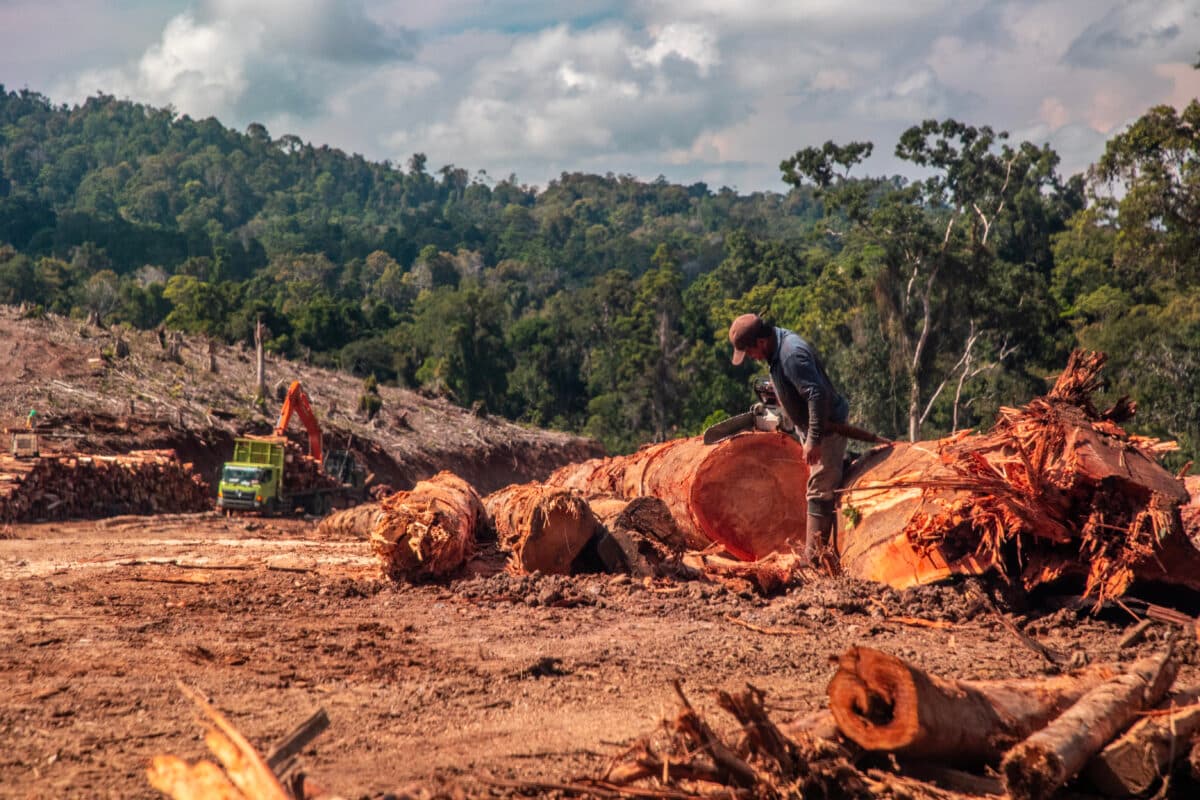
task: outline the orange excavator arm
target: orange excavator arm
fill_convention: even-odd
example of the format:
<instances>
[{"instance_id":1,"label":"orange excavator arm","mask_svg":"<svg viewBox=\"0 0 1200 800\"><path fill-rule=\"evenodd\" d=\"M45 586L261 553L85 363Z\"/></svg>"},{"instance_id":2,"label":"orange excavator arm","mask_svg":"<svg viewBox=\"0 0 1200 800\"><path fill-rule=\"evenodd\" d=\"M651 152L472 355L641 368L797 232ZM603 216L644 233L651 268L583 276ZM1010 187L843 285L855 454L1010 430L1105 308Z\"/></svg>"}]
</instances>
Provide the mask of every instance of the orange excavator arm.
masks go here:
<instances>
[{"instance_id":1,"label":"orange excavator arm","mask_svg":"<svg viewBox=\"0 0 1200 800\"><path fill-rule=\"evenodd\" d=\"M318 461L322 461L322 433L308 398L299 381L294 381L289 388L274 432L276 436L284 436L293 413L299 416L308 433L310 455Z\"/></svg>"}]
</instances>

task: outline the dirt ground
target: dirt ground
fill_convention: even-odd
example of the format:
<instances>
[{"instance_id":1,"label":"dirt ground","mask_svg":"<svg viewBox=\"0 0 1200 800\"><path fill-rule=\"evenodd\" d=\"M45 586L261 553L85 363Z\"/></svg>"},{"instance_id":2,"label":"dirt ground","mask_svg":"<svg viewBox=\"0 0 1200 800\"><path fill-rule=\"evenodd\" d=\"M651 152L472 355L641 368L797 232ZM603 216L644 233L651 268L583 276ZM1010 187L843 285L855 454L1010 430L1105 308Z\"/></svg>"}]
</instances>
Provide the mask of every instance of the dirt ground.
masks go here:
<instances>
[{"instance_id":1,"label":"dirt ground","mask_svg":"<svg viewBox=\"0 0 1200 800\"><path fill-rule=\"evenodd\" d=\"M210 514L13 526L0 545L0 797L158 797L144 776L151 756L168 751L192 760L206 755L193 709L177 687L178 680L205 693L262 752L320 707L327 710L332 725L301 757L306 773L348 799L446 791L476 796L490 792L485 778L560 781L596 774L628 745L678 709L670 681L679 677L694 704L718 718L712 690L741 688L748 682L766 690L774 716L783 721L820 706L835 656L852 644L866 644L902 656L938 674L972 678L1036 675L1053 671L961 585L900 593L869 584L822 578L774 599L737 595L711 583L650 584L602 574L576 577L477 575L442 585L406 586L383 581L365 541L319 539L312 521L231 518ZM1139 648L1117 651L1127 619L1094 618L1062 607L1017 619L1029 636L1077 661L1128 660L1161 644L1166 628L1156 628ZM949 626L935 628L890 621L888 616L916 616Z\"/></svg>"}]
</instances>

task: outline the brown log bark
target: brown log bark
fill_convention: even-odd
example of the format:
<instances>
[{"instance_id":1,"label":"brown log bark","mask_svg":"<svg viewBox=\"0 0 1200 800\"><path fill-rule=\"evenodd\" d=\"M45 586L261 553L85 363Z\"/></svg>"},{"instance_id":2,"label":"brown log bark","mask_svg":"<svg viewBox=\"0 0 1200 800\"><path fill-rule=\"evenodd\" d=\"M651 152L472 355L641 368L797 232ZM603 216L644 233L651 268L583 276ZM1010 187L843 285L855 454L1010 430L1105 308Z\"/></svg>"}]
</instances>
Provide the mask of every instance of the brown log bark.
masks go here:
<instances>
[{"instance_id":1,"label":"brown log bark","mask_svg":"<svg viewBox=\"0 0 1200 800\"><path fill-rule=\"evenodd\" d=\"M597 518L606 528L636 532L655 542L667 553L676 554L687 548L687 538L679 528L665 503L654 497L640 497L630 500L602 497L589 498L589 504Z\"/></svg>"},{"instance_id":2,"label":"brown log bark","mask_svg":"<svg viewBox=\"0 0 1200 800\"><path fill-rule=\"evenodd\" d=\"M1088 762L1084 773L1090 782L1106 794L1121 796L1141 795L1149 791L1171 767L1174 762L1188 755L1192 738L1200 729L1200 687L1173 693L1162 710L1177 709L1172 713L1145 717L1131 726L1126 732L1106 746Z\"/></svg>"},{"instance_id":3,"label":"brown log bark","mask_svg":"<svg viewBox=\"0 0 1200 800\"><path fill-rule=\"evenodd\" d=\"M607 497L589 498L589 504L606 533L596 546L601 559L612 572L626 572L637 577L654 577L670 571L663 562L677 560L687 546L687 539L679 529L664 502L655 497L641 497L630 500Z\"/></svg>"},{"instance_id":4,"label":"brown log bark","mask_svg":"<svg viewBox=\"0 0 1200 800\"><path fill-rule=\"evenodd\" d=\"M561 468L546 483L576 489L588 496L609 495L629 499L646 495L663 500L691 548L701 549L716 541L739 559L754 560L773 552L803 547L805 531L807 466L802 448L793 438L781 433L742 433L708 446L698 437L676 440L644 448L628 456L593 460Z\"/></svg>"},{"instance_id":5,"label":"brown log bark","mask_svg":"<svg viewBox=\"0 0 1200 800\"><path fill-rule=\"evenodd\" d=\"M382 510L378 502L363 504L332 513L323 519L317 527L317 533L322 536L335 538L367 539L382 515Z\"/></svg>"},{"instance_id":6,"label":"brown log bark","mask_svg":"<svg viewBox=\"0 0 1200 800\"><path fill-rule=\"evenodd\" d=\"M1160 655L1140 660L1132 665L1128 671L1093 688L1053 722L1030 736L1007 753L1000 766L1006 790L1013 800L1036 800L1049 797L1081 770L1092 756L1099 751L1143 709L1157 704L1169 689L1178 667L1178 660L1168 651Z\"/></svg>"},{"instance_id":7,"label":"brown log bark","mask_svg":"<svg viewBox=\"0 0 1200 800\"><path fill-rule=\"evenodd\" d=\"M571 490L530 483L510 486L488 495L483 502L501 543L513 552L508 564L517 571L523 573L570 574L571 564L596 533L599 526L591 508L580 494Z\"/></svg>"},{"instance_id":8,"label":"brown log bark","mask_svg":"<svg viewBox=\"0 0 1200 800\"><path fill-rule=\"evenodd\" d=\"M399 492L381 502L381 514L371 532L371 548L381 560L384 573L396 579L412 578L423 575L444 576L458 569L474 551L475 533L485 516L479 496L471 486L452 473L443 471L428 480L417 483L412 490Z\"/></svg>"},{"instance_id":9,"label":"brown log bark","mask_svg":"<svg viewBox=\"0 0 1200 800\"><path fill-rule=\"evenodd\" d=\"M950 763L967 764L998 761L1007 748L1042 727L1086 693L1093 684L1114 674L1108 667L1093 667L1078 673L1045 678L992 681L962 681L935 677L897 658L871 648L854 647L839 657L839 668L828 688L830 710L843 734L867 750L885 751L916 758L935 758Z\"/></svg>"}]
</instances>

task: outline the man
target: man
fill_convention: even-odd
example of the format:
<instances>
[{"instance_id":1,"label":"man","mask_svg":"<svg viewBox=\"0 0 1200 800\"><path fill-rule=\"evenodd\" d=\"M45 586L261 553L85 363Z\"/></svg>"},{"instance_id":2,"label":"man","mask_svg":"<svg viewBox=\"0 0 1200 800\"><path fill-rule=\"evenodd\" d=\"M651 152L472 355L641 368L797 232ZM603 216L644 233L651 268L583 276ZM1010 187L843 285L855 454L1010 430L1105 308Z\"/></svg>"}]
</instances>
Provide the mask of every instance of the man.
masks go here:
<instances>
[{"instance_id":1,"label":"man","mask_svg":"<svg viewBox=\"0 0 1200 800\"><path fill-rule=\"evenodd\" d=\"M734 349L732 362L737 366L747 357L768 363L772 381L783 409L802 437L805 455L810 470L807 488L807 532L803 558L810 563L829 542L835 519L834 490L841 484L846 444L845 437L828 429L829 422L847 423L849 412L848 401L835 390L814 347L793 331L769 325L756 314L746 314L736 318L730 326L729 339Z\"/></svg>"}]
</instances>

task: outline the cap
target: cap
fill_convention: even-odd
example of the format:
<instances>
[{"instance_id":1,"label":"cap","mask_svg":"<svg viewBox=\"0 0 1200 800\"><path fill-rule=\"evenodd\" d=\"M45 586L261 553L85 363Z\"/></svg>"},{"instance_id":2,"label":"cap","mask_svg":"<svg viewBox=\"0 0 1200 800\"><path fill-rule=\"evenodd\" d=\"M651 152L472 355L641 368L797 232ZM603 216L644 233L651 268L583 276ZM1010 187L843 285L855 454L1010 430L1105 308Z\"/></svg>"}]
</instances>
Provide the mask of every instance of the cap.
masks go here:
<instances>
[{"instance_id":1,"label":"cap","mask_svg":"<svg viewBox=\"0 0 1200 800\"><path fill-rule=\"evenodd\" d=\"M735 366L741 364L746 354L745 350L756 342L763 334L764 323L757 314L749 313L737 317L731 324L729 331L729 339L734 348L732 362Z\"/></svg>"}]
</instances>

